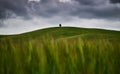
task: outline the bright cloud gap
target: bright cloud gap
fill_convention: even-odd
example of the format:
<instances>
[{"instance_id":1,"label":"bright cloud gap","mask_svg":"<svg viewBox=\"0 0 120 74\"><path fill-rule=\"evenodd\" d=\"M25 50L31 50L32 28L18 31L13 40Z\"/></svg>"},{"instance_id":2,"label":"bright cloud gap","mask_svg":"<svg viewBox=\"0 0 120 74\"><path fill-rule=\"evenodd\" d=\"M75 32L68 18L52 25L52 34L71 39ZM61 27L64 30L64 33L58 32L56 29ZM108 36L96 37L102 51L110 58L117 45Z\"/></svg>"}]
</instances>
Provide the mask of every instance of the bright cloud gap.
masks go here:
<instances>
[{"instance_id":1,"label":"bright cloud gap","mask_svg":"<svg viewBox=\"0 0 120 74\"><path fill-rule=\"evenodd\" d=\"M27 32L36 30L49 27L58 27L59 22L60 23L64 26L80 27L87 28L98 28L105 29L116 30L120 31L119 26L120 28L120 22L118 21L113 22L109 20L97 19L86 19L75 17L71 19L73 20L69 20L67 19L72 17L69 17L62 19L62 17L55 16L57 17L51 17L53 18L49 19L39 17L35 17L31 19L27 20L23 20L25 19L18 17L20 18L16 18L8 19L4 22L4 26L5 25L9 24L10 26L5 27L1 27L0 30L0 34L19 34ZM22 27L21 25L22 23ZM59 20L61 21L58 21Z\"/></svg>"}]
</instances>

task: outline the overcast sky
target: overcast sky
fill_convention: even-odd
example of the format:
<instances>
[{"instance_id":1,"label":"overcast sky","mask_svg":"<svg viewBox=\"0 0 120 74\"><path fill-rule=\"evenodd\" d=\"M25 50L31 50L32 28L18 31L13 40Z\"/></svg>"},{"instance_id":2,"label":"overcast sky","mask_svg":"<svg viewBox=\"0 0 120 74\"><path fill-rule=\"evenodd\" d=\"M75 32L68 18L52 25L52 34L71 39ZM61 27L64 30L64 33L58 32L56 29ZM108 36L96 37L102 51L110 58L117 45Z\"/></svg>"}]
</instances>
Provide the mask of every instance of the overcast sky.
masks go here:
<instances>
[{"instance_id":1,"label":"overcast sky","mask_svg":"<svg viewBox=\"0 0 120 74\"><path fill-rule=\"evenodd\" d=\"M59 26L57 25L61 23L64 26L73 26L77 27L94 28L98 28L114 30L119 30L120 32L120 0L0 0L0 34L17 34L26 32L38 29L50 27L54 27Z\"/></svg>"}]
</instances>

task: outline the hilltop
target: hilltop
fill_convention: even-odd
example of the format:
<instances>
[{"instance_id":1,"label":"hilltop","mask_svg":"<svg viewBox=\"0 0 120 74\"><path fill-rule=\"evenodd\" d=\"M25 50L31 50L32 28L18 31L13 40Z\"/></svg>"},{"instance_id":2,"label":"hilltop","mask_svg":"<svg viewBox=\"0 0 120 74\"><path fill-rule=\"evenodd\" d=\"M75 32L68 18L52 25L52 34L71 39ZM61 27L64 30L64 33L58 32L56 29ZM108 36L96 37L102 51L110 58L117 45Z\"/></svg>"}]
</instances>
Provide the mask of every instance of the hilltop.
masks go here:
<instances>
[{"instance_id":1,"label":"hilltop","mask_svg":"<svg viewBox=\"0 0 120 74\"><path fill-rule=\"evenodd\" d=\"M70 27L60 27L62 28L58 27L53 27L51 28L47 28L33 31L21 34L15 35L0 35L0 38L10 37L25 38L32 38L43 37L47 36L55 38L62 38L66 37L79 36L86 36L84 37L88 36L92 36L91 37L93 36L94 37L98 36L97 37L101 36L99 37L103 36L104 37L109 36L107 37L111 36L119 38L120 36L120 31L105 30L103 29L94 29L84 28Z\"/></svg>"}]
</instances>

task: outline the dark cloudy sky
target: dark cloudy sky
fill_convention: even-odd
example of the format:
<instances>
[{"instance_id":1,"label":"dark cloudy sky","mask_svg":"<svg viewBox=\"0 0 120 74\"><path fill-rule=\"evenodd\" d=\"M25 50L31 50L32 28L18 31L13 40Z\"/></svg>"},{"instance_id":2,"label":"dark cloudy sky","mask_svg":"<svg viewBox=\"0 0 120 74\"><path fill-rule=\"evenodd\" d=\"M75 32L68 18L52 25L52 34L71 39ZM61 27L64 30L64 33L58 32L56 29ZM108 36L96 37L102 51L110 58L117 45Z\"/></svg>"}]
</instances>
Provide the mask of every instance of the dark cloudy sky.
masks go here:
<instances>
[{"instance_id":1,"label":"dark cloudy sky","mask_svg":"<svg viewBox=\"0 0 120 74\"><path fill-rule=\"evenodd\" d=\"M101 28L105 29L118 30L120 31L120 0L0 0L0 34L16 34L30 31L43 28L50 27L54 27L58 26L59 23L63 24L65 26L74 26L78 27L95 28Z\"/></svg>"}]
</instances>

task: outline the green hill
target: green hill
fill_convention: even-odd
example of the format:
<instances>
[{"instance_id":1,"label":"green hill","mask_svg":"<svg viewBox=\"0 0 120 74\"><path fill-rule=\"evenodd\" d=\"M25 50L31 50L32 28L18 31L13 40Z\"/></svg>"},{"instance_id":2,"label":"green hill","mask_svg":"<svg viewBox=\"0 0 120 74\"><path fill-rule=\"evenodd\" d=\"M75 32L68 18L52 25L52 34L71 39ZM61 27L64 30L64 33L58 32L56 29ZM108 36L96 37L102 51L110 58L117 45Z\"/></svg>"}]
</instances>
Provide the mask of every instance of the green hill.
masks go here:
<instances>
[{"instance_id":1,"label":"green hill","mask_svg":"<svg viewBox=\"0 0 120 74\"><path fill-rule=\"evenodd\" d=\"M55 27L51 28L48 28L34 31L26 33L15 35L0 35L0 74L120 74L120 47L120 31L116 31L99 29L78 28L75 27Z\"/></svg>"},{"instance_id":2,"label":"green hill","mask_svg":"<svg viewBox=\"0 0 120 74\"><path fill-rule=\"evenodd\" d=\"M0 38L9 37L15 37L22 38L20 37L26 38L30 37L31 38L41 37L44 36L48 36L56 38L59 38L64 37L62 38L67 37L76 36L80 35L79 36L81 35L83 36L86 35L84 36L91 35L95 36L98 35L103 35L103 37L106 36L114 36L119 38L120 36L120 31L105 30L103 29L92 29L84 28L70 27L64 27L60 28L58 27L54 27L52 28L48 28L34 31L30 32L17 35L0 35Z\"/></svg>"}]
</instances>

